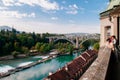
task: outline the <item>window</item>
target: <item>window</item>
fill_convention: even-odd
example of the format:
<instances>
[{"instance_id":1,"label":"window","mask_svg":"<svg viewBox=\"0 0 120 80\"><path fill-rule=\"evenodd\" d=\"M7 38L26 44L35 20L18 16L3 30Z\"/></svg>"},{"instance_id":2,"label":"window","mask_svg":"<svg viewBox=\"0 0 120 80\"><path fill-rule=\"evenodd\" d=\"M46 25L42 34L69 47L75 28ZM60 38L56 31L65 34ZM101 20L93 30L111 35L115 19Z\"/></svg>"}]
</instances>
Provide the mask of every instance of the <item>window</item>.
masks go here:
<instances>
[{"instance_id":1,"label":"window","mask_svg":"<svg viewBox=\"0 0 120 80\"><path fill-rule=\"evenodd\" d=\"M111 28L112 27L109 26L105 27L106 35L106 39L108 39L111 35Z\"/></svg>"}]
</instances>

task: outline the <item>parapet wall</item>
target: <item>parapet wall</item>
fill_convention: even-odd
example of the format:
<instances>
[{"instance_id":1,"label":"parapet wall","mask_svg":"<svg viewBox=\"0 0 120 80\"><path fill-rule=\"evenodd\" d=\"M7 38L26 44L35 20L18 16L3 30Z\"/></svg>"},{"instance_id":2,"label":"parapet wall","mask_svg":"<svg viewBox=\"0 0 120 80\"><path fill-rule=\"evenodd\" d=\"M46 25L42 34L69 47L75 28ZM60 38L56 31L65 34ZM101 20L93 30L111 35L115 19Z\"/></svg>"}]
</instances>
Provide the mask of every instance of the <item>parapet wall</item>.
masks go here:
<instances>
[{"instance_id":1,"label":"parapet wall","mask_svg":"<svg viewBox=\"0 0 120 80\"><path fill-rule=\"evenodd\" d=\"M105 80L106 75L109 63L111 54L111 49L105 47L101 47L99 50L97 59L92 63L92 64L87 70L81 77L79 80Z\"/></svg>"}]
</instances>

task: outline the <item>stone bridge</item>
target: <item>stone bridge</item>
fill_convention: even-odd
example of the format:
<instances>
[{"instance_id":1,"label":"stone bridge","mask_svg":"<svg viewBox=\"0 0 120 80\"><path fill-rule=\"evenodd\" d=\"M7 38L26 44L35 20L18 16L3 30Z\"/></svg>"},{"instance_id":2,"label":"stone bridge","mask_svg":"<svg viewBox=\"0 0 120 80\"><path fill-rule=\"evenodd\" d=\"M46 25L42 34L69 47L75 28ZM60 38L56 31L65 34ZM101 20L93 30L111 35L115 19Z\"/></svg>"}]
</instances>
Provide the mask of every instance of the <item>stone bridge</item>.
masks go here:
<instances>
[{"instance_id":1,"label":"stone bridge","mask_svg":"<svg viewBox=\"0 0 120 80\"><path fill-rule=\"evenodd\" d=\"M58 37L54 36L52 37L46 37L49 39L49 43L53 42L54 43L60 40L66 40L72 44L74 44L72 45L76 47L74 48L77 48L81 45L86 41L90 39L95 39L96 41L96 38L92 37L87 38L87 37L83 39L83 38L78 37L70 38L63 36L58 36L60 37L56 36ZM81 41L80 43L78 42ZM74 42L74 40L75 40L75 41Z\"/></svg>"}]
</instances>

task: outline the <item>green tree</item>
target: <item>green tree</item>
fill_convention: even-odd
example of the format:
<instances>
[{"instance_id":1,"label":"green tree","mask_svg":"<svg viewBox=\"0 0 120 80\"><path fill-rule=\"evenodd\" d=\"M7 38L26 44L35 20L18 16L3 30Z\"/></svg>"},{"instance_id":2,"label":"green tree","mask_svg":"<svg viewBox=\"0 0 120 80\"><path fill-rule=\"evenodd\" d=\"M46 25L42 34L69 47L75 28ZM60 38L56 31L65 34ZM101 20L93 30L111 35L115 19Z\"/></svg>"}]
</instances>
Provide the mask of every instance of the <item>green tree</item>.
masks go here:
<instances>
[{"instance_id":1,"label":"green tree","mask_svg":"<svg viewBox=\"0 0 120 80\"><path fill-rule=\"evenodd\" d=\"M43 53L47 52L46 51L45 46L46 48L46 44L44 44L40 47L39 51Z\"/></svg>"},{"instance_id":2,"label":"green tree","mask_svg":"<svg viewBox=\"0 0 120 80\"><path fill-rule=\"evenodd\" d=\"M95 51L96 49L98 51L100 46L99 43L95 43L93 47Z\"/></svg>"},{"instance_id":3,"label":"green tree","mask_svg":"<svg viewBox=\"0 0 120 80\"><path fill-rule=\"evenodd\" d=\"M20 35L19 33L18 38L21 44L21 46L27 46L27 34L23 33L21 34Z\"/></svg>"},{"instance_id":4,"label":"green tree","mask_svg":"<svg viewBox=\"0 0 120 80\"><path fill-rule=\"evenodd\" d=\"M12 54L15 59L19 53L20 54L19 52L15 51L13 51Z\"/></svg>"},{"instance_id":5,"label":"green tree","mask_svg":"<svg viewBox=\"0 0 120 80\"><path fill-rule=\"evenodd\" d=\"M35 46L35 50L36 48L39 52L40 47L44 44L43 43L37 42Z\"/></svg>"},{"instance_id":6,"label":"green tree","mask_svg":"<svg viewBox=\"0 0 120 80\"><path fill-rule=\"evenodd\" d=\"M35 43L33 38L32 37L28 37L27 42L27 47L30 49Z\"/></svg>"},{"instance_id":7,"label":"green tree","mask_svg":"<svg viewBox=\"0 0 120 80\"><path fill-rule=\"evenodd\" d=\"M71 55L73 52L73 48L75 48L71 45L69 45L68 49Z\"/></svg>"},{"instance_id":8,"label":"green tree","mask_svg":"<svg viewBox=\"0 0 120 80\"><path fill-rule=\"evenodd\" d=\"M24 47L23 45L22 50L22 51L24 54L28 54L29 52L29 51L28 47Z\"/></svg>"},{"instance_id":9,"label":"green tree","mask_svg":"<svg viewBox=\"0 0 120 80\"><path fill-rule=\"evenodd\" d=\"M84 48L84 49L88 49L90 45L91 45L90 40L85 41L82 45Z\"/></svg>"},{"instance_id":10,"label":"green tree","mask_svg":"<svg viewBox=\"0 0 120 80\"><path fill-rule=\"evenodd\" d=\"M20 52L21 52L21 48L19 42L14 42L14 50Z\"/></svg>"},{"instance_id":11,"label":"green tree","mask_svg":"<svg viewBox=\"0 0 120 80\"><path fill-rule=\"evenodd\" d=\"M12 50L12 45L10 41L9 43L7 43L4 45L2 51L3 49L3 52L5 55L9 55Z\"/></svg>"}]
</instances>

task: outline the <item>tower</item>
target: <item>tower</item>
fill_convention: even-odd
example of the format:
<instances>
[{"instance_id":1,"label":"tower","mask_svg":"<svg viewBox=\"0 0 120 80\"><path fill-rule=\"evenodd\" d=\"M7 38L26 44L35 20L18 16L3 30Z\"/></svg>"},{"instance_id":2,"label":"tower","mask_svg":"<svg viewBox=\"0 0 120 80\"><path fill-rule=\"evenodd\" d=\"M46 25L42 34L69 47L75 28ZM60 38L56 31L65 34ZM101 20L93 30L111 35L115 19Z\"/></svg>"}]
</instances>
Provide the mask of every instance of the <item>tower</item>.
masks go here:
<instances>
[{"instance_id":1,"label":"tower","mask_svg":"<svg viewBox=\"0 0 120 80\"><path fill-rule=\"evenodd\" d=\"M120 43L120 0L109 0L109 3L106 9L101 13L100 14L100 18L101 26L100 24L101 28L101 33L100 42L100 46L104 46L106 42L106 39L110 36L115 35L117 38L119 42L117 43Z\"/></svg>"}]
</instances>

